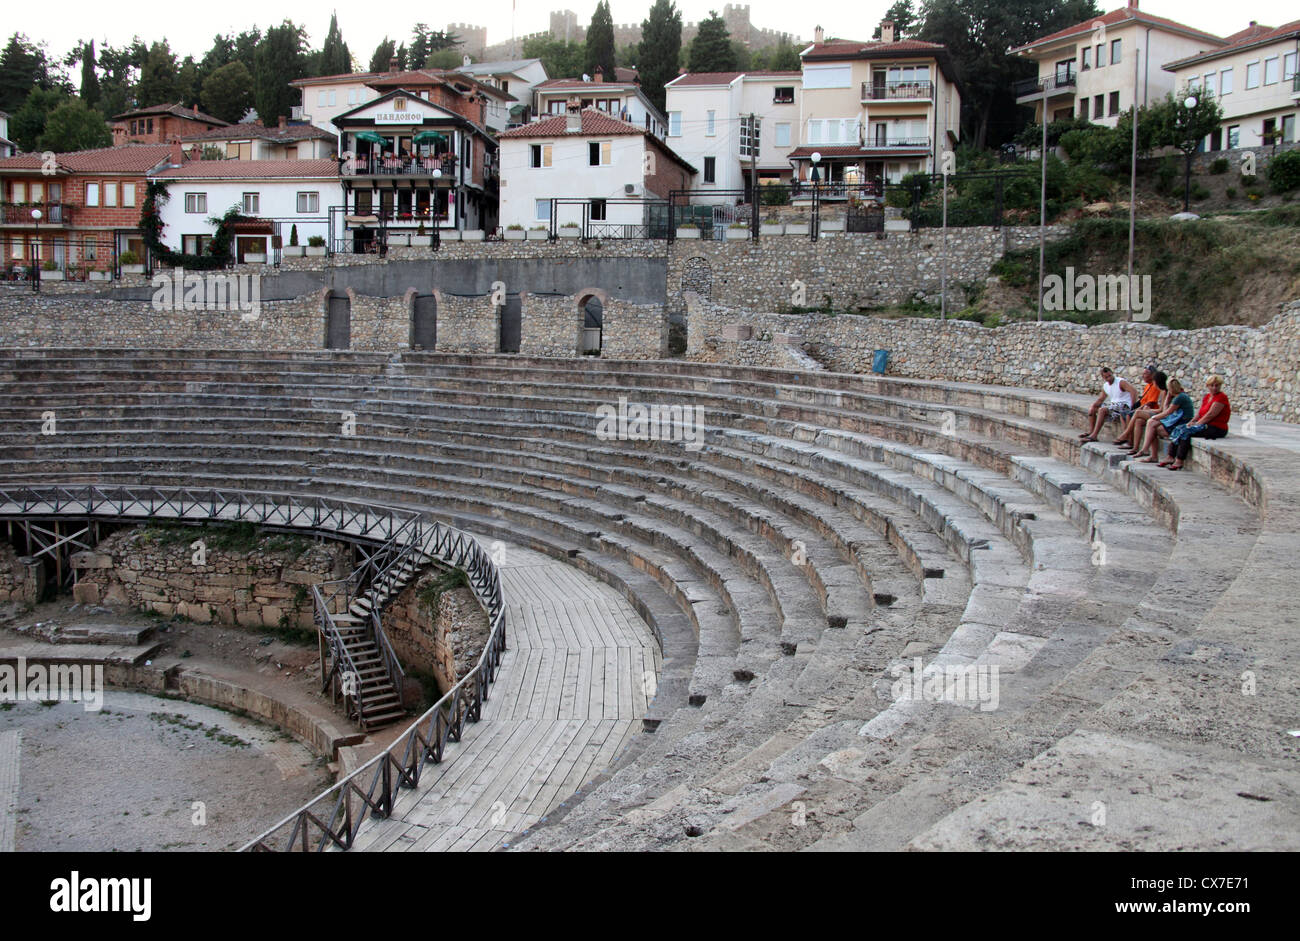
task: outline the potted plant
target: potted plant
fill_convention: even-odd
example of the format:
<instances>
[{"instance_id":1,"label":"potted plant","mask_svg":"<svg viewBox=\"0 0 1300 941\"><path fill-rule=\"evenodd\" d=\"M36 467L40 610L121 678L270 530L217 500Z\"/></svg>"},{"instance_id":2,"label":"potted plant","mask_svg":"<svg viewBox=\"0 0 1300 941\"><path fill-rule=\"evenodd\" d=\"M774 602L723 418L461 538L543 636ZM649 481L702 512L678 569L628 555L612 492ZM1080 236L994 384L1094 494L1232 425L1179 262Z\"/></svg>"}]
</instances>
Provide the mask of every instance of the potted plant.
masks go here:
<instances>
[{"instance_id":1,"label":"potted plant","mask_svg":"<svg viewBox=\"0 0 1300 941\"><path fill-rule=\"evenodd\" d=\"M575 222L567 222L560 226L557 232L559 238L570 239L576 239L580 237L581 233L581 228L579 224Z\"/></svg>"},{"instance_id":2,"label":"potted plant","mask_svg":"<svg viewBox=\"0 0 1300 941\"><path fill-rule=\"evenodd\" d=\"M144 266L141 264L137 255L133 250L128 249L120 254L119 259L122 275L136 275L144 273Z\"/></svg>"},{"instance_id":3,"label":"potted plant","mask_svg":"<svg viewBox=\"0 0 1300 941\"><path fill-rule=\"evenodd\" d=\"M504 240L524 240L526 237L526 233L522 225L516 224L510 224L504 232Z\"/></svg>"},{"instance_id":4,"label":"potted plant","mask_svg":"<svg viewBox=\"0 0 1300 941\"><path fill-rule=\"evenodd\" d=\"M726 236L727 240L744 240L750 237L749 225L741 222L736 222L729 225Z\"/></svg>"},{"instance_id":5,"label":"potted plant","mask_svg":"<svg viewBox=\"0 0 1300 941\"><path fill-rule=\"evenodd\" d=\"M110 271L99 269L93 269L88 272L88 280L93 281L109 281L113 278Z\"/></svg>"},{"instance_id":6,"label":"potted plant","mask_svg":"<svg viewBox=\"0 0 1300 941\"><path fill-rule=\"evenodd\" d=\"M549 238L549 229L545 226L535 226L528 229L526 234L527 240L545 240Z\"/></svg>"},{"instance_id":7,"label":"potted plant","mask_svg":"<svg viewBox=\"0 0 1300 941\"><path fill-rule=\"evenodd\" d=\"M700 231L698 225L694 223L688 222L678 225L676 232L676 236L680 239L700 239Z\"/></svg>"},{"instance_id":8,"label":"potted plant","mask_svg":"<svg viewBox=\"0 0 1300 941\"><path fill-rule=\"evenodd\" d=\"M42 280L55 281L60 281L64 280L64 275L63 271L58 269L53 259L48 259L42 263Z\"/></svg>"},{"instance_id":9,"label":"potted plant","mask_svg":"<svg viewBox=\"0 0 1300 941\"><path fill-rule=\"evenodd\" d=\"M305 250L305 254L310 257L323 257L326 253L326 246L324 237L319 235L314 235L309 237L307 246Z\"/></svg>"},{"instance_id":10,"label":"potted plant","mask_svg":"<svg viewBox=\"0 0 1300 941\"><path fill-rule=\"evenodd\" d=\"M483 241L485 238L485 230L481 229L466 229L461 232L460 237L462 241Z\"/></svg>"},{"instance_id":11,"label":"potted plant","mask_svg":"<svg viewBox=\"0 0 1300 941\"><path fill-rule=\"evenodd\" d=\"M780 235L784 233L785 229L779 218L776 214L771 214L763 219L760 224L760 235Z\"/></svg>"},{"instance_id":12,"label":"potted plant","mask_svg":"<svg viewBox=\"0 0 1300 941\"><path fill-rule=\"evenodd\" d=\"M805 220L799 221L787 222L785 225L785 235L801 235L805 236L809 235L809 223Z\"/></svg>"}]
</instances>

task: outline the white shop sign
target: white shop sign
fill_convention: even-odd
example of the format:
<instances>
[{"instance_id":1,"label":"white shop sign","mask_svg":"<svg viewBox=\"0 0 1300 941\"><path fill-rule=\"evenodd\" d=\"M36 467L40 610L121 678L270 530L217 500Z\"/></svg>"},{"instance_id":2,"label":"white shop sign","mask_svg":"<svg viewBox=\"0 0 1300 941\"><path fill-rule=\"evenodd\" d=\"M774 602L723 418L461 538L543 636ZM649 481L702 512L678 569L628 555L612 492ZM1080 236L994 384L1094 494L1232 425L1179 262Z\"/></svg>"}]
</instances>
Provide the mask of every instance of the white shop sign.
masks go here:
<instances>
[{"instance_id":1,"label":"white shop sign","mask_svg":"<svg viewBox=\"0 0 1300 941\"><path fill-rule=\"evenodd\" d=\"M375 124L402 124L413 125L422 124L423 120L423 115L419 115L408 112L383 112L381 113L376 113L373 117Z\"/></svg>"}]
</instances>

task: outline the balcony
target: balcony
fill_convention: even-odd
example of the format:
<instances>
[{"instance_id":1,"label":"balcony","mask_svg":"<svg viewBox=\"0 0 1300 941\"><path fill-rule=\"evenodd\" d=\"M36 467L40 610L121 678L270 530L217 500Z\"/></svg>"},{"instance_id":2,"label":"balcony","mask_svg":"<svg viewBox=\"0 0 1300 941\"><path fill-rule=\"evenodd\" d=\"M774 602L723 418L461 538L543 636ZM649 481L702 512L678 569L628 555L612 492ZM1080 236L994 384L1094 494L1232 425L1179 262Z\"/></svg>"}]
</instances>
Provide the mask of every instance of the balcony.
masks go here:
<instances>
[{"instance_id":1,"label":"balcony","mask_svg":"<svg viewBox=\"0 0 1300 941\"><path fill-rule=\"evenodd\" d=\"M72 207L67 203L5 203L0 205L0 224L32 226L37 224L32 215L32 210L40 210L42 214L38 225L71 225Z\"/></svg>"},{"instance_id":2,"label":"balcony","mask_svg":"<svg viewBox=\"0 0 1300 941\"><path fill-rule=\"evenodd\" d=\"M871 102L906 101L910 102L921 101L934 101L934 83L927 81L916 81L863 82L861 86L861 102Z\"/></svg>"},{"instance_id":3,"label":"balcony","mask_svg":"<svg viewBox=\"0 0 1300 941\"><path fill-rule=\"evenodd\" d=\"M355 210L349 213L348 218L374 220L363 223L357 222L348 222L349 227L356 227L360 225L376 226L382 223L388 228L408 226L417 229L419 225L445 227L451 220L446 210L438 211L426 206L403 209L396 207L375 207L369 210Z\"/></svg>"},{"instance_id":4,"label":"balcony","mask_svg":"<svg viewBox=\"0 0 1300 941\"><path fill-rule=\"evenodd\" d=\"M1036 100L1044 95L1049 98L1058 95L1073 95L1077 86L1077 76L1073 70L1067 70L1046 77L1023 80L1016 83L1014 89L1018 103Z\"/></svg>"},{"instance_id":5,"label":"balcony","mask_svg":"<svg viewBox=\"0 0 1300 941\"><path fill-rule=\"evenodd\" d=\"M873 140L868 138L862 145L864 150L913 149L929 149L930 141L928 137L878 137Z\"/></svg>"},{"instance_id":6,"label":"balcony","mask_svg":"<svg viewBox=\"0 0 1300 941\"><path fill-rule=\"evenodd\" d=\"M442 178L450 180L454 179L458 161L456 155L440 155L429 157L365 156L342 162L342 176L387 176L432 177L435 171L440 171Z\"/></svg>"}]
</instances>

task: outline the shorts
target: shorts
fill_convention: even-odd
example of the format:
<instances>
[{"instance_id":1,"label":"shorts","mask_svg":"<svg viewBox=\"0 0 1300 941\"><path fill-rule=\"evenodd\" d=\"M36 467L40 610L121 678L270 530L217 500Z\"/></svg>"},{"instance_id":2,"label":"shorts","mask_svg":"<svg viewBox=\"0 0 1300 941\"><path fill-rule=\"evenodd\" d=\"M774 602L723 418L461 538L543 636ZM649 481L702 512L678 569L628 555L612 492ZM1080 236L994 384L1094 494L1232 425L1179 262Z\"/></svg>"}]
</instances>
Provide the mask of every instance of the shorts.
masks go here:
<instances>
[{"instance_id":1,"label":"shorts","mask_svg":"<svg viewBox=\"0 0 1300 941\"><path fill-rule=\"evenodd\" d=\"M1134 411L1133 405L1121 403L1106 403L1105 407L1111 417L1121 420L1126 419L1132 415Z\"/></svg>"}]
</instances>

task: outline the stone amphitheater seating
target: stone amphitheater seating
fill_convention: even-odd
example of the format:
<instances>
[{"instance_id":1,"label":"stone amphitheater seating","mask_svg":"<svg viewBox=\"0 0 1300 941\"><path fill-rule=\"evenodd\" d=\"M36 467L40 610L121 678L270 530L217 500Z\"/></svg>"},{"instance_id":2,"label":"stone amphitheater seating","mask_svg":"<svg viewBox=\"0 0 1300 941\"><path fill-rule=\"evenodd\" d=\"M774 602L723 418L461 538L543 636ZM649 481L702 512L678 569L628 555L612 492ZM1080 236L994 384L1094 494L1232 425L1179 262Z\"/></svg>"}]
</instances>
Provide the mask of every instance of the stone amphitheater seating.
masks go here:
<instances>
[{"instance_id":1,"label":"stone amphitheater seating","mask_svg":"<svg viewBox=\"0 0 1300 941\"><path fill-rule=\"evenodd\" d=\"M525 848L1296 848L1296 692L1293 636L1300 608L1291 585L1300 519L1300 429L1261 421L1258 436L1195 445L1192 474L1121 463L1112 448L1079 442L1084 400L1078 396L940 382L697 364L418 354L0 350L0 480L210 486L327 494L421 508L464 529L562 558L624 593L661 641L664 669L641 737L606 771L515 845ZM704 407L705 447L597 439L595 409L625 396L635 402ZM894 699L889 688L918 656L927 670L966 663L999 666L998 709ZM58 435L39 435L41 412L57 413ZM341 433L344 412L355 414L355 435Z\"/></svg>"}]
</instances>

